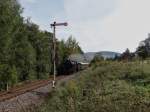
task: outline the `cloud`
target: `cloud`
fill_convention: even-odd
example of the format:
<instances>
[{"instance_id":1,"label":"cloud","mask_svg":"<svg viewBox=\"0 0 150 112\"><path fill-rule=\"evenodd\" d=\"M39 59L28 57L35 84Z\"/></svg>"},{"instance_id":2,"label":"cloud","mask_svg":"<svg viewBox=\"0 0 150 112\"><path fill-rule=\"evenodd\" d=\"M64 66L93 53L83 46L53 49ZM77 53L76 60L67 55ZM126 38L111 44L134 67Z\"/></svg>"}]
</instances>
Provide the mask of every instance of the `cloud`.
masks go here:
<instances>
[{"instance_id":1,"label":"cloud","mask_svg":"<svg viewBox=\"0 0 150 112\"><path fill-rule=\"evenodd\" d=\"M108 39L103 36L103 32L101 32L102 28L102 21L113 13L115 13L114 12L116 8L116 0L75 0L65 0L64 5L67 17L70 24L70 31L77 39L80 43L84 51L94 51L101 50L101 48L105 48L106 43L110 42L109 41ZM104 47L101 47L102 46Z\"/></svg>"},{"instance_id":2,"label":"cloud","mask_svg":"<svg viewBox=\"0 0 150 112\"><path fill-rule=\"evenodd\" d=\"M85 51L93 51L106 50L110 50L122 52L128 47L132 51L134 51L140 41L147 37L147 33L149 32L150 26L149 24L150 18L149 12L150 8L149 6L150 2L149 0L75 0L65 0L65 7L68 19L71 25L70 28L70 32L72 32L79 41L81 45Z\"/></svg>"},{"instance_id":3,"label":"cloud","mask_svg":"<svg viewBox=\"0 0 150 112\"><path fill-rule=\"evenodd\" d=\"M102 25L103 29L101 31L105 33L105 37L110 39L111 42L110 45L109 49L116 49L120 51L122 51L128 47L131 51L135 51L135 50L138 45L140 41L146 38L150 28L149 22L150 24L150 15L148 14L150 9L149 5L150 3L150 1L148 0L120 0L122 1L118 1L119 5L118 9L117 9L116 13L115 13L104 20Z\"/></svg>"},{"instance_id":4,"label":"cloud","mask_svg":"<svg viewBox=\"0 0 150 112\"><path fill-rule=\"evenodd\" d=\"M34 0L20 0L18 1L26 2L24 6L28 9L26 9L24 15L31 16L33 21L40 25L40 28L48 30L50 29L49 26L50 22L56 21L60 22L67 21L70 25L67 27L61 27L57 28L57 38L67 38L71 34L78 40L80 44L84 51L97 51L106 50L123 52L127 47L132 51L134 51L140 41L145 39L150 31L150 13L149 15L150 6L149 8L150 0L61 0L57 2L53 0L45 0L44 2L41 0ZM36 3L36 5L34 4L31 5L31 3Z\"/></svg>"},{"instance_id":5,"label":"cloud","mask_svg":"<svg viewBox=\"0 0 150 112\"><path fill-rule=\"evenodd\" d=\"M64 0L64 4L65 10L67 14L68 18L69 19L73 21L79 22L80 21L91 21L92 18L92 20L99 19L100 19L108 15L112 12L115 7L115 0Z\"/></svg>"}]
</instances>

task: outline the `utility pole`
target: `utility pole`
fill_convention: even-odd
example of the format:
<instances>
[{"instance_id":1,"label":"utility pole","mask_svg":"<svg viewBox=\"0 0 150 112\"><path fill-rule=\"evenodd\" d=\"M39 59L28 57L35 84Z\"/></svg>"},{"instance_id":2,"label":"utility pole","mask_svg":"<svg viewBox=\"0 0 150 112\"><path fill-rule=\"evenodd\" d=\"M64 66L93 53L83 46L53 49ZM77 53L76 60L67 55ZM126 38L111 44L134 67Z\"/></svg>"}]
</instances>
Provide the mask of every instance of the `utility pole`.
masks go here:
<instances>
[{"instance_id":1,"label":"utility pole","mask_svg":"<svg viewBox=\"0 0 150 112\"><path fill-rule=\"evenodd\" d=\"M53 80L52 85L53 83L52 87L55 88L55 87L56 83L55 85L56 81L56 76L57 72L56 67L56 26L66 26L69 24L65 22L66 23L59 23L53 22L55 23L51 24L51 28L53 28L53 66L54 64L53 69Z\"/></svg>"}]
</instances>

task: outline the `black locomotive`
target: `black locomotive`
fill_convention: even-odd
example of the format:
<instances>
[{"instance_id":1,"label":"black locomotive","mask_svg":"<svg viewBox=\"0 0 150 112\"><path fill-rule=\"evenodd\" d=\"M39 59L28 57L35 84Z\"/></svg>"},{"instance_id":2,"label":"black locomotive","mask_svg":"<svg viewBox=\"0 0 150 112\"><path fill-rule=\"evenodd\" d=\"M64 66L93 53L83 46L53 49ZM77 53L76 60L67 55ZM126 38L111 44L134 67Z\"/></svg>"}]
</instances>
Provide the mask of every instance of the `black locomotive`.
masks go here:
<instances>
[{"instance_id":1,"label":"black locomotive","mask_svg":"<svg viewBox=\"0 0 150 112\"><path fill-rule=\"evenodd\" d=\"M62 75L67 75L78 72L79 71L83 70L87 68L89 64L86 60L84 56L80 54L75 54L77 55L72 55L60 66L58 70L58 74L60 75L64 74Z\"/></svg>"},{"instance_id":2,"label":"black locomotive","mask_svg":"<svg viewBox=\"0 0 150 112\"><path fill-rule=\"evenodd\" d=\"M74 61L68 60L67 60L59 67L58 72L59 76L60 75L64 74L62 75L68 75L74 73L75 73L81 70L81 66L83 66L81 64Z\"/></svg>"}]
</instances>

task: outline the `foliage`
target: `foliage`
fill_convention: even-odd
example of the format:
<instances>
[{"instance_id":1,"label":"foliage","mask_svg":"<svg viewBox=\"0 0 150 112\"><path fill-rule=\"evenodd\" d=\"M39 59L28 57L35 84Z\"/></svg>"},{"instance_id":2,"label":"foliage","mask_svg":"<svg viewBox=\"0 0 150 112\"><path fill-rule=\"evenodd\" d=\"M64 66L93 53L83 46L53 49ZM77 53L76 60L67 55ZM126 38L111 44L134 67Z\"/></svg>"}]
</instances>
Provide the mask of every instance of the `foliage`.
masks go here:
<instances>
[{"instance_id":1,"label":"foliage","mask_svg":"<svg viewBox=\"0 0 150 112\"><path fill-rule=\"evenodd\" d=\"M144 64L142 68L142 65L138 62L131 62L127 63L119 62L110 62L102 66L100 66L94 69L89 68L89 69L80 73L80 75L77 74L75 79L64 84L51 93L47 101L40 107L39 112L136 112L149 112L150 110L150 84L149 79L150 81L150 75L149 64Z\"/></svg>"},{"instance_id":2,"label":"foliage","mask_svg":"<svg viewBox=\"0 0 150 112\"><path fill-rule=\"evenodd\" d=\"M137 48L136 52L140 58L141 57L143 59L144 59L150 56L150 35L149 37L145 39L145 40L140 42L139 46Z\"/></svg>"},{"instance_id":3,"label":"foliage","mask_svg":"<svg viewBox=\"0 0 150 112\"><path fill-rule=\"evenodd\" d=\"M80 48L79 44L76 40L76 39L71 36L70 36L66 42L66 45L68 53L70 56L72 54L83 53L82 49Z\"/></svg>"},{"instance_id":4,"label":"foliage","mask_svg":"<svg viewBox=\"0 0 150 112\"><path fill-rule=\"evenodd\" d=\"M25 19L21 16L22 10L21 6L20 5L17 0L0 0L0 54L0 90L5 89L7 89L12 86L18 82L24 81L27 80L31 80L47 78L49 77L49 75L53 73L53 40L52 42L53 35L52 33L45 31L41 31L38 26L30 21L30 19ZM57 67L59 68L60 66L64 61L71 53L80 52L82 51L75 39L74 40L71 36L66 42L57 40L57 55L56 53L57 61Z\"/></svg>"},{"instance_id":5,"label":"foliage","mask_svg":"<svg viewBox=\"0 0 150 112\"><path fill-rule=\"evenodd\" d=\"M67 41L62 40L59 42L57 46L58 46L57 51L58 51L57 54L57 68L58 74L62 75L62 72L63 74L65 70L66 72L66 66L69 66L70 69L70 65L67 64L68 60L67 60L70 55L73 54L83 54L83 52L80 46L79 45L79 44L76 40L76 39L71 36L66 40ZM69 70L67 70L68 72L69 74Z\"/></svg>"},{"instance_id":6,"label":"foliage","mask_svg":"<svg viewBox=\"0 0 150 112\"><path fill-rule=\"evenodd\" d=\"M123 60L130 60L130 58L131 58L129 49L128 48L124 51L126 52L123 52L120 58Z\"/></svg>"},{"instance_id":7,"label":"foliage","mask_svg":"<svg viewBox=\"0 0 150 112\"><path fill-rule=\"evenodd\" d=\"M141 59L146 59L147 56L148 58L148 52L145 46L140 46L136 49L138 50L136 51L139 57L143 58Z\"/></svg>"},{"instance_id":8,"label":"foliage","mask_svg":"<svg viewBox=\"0 0 150 112\"><path fill-rule=\"evenodd\" d=\"M92 61L91 60L90 66L93 66L95 69L98 65L99 67L102 63L102 66L106 61L103 60L105 59L101 56L96 55L96 57L95 55Z\"/></svg>"}]
</instances>

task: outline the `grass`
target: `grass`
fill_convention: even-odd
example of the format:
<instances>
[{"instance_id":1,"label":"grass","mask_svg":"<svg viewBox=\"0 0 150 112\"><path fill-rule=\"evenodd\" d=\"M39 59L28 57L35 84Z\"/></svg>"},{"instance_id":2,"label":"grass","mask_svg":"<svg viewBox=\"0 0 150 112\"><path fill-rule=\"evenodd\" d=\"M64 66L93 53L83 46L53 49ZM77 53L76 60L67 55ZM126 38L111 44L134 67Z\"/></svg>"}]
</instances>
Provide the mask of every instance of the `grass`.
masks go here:
<instances>
[{"instance_id":1,"label":"grass","mask_svg":"<svg viewBox=\"0 0 150 112\"><path fill-rule=\"evenodd\" d=\"M124 63L122 62L106 62L100 65L92 66L90 69L80 73L80 76L76 77L77 78L66 83L64 83L58 88L55 91L51 92L49 96L45 102L38 110L40 112L150 112L150 64L142 64L135 62Z\"/></svg>"}]
</instances>

